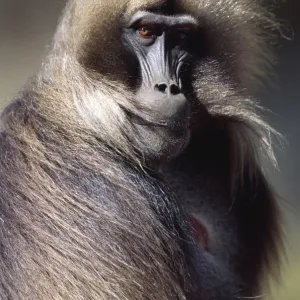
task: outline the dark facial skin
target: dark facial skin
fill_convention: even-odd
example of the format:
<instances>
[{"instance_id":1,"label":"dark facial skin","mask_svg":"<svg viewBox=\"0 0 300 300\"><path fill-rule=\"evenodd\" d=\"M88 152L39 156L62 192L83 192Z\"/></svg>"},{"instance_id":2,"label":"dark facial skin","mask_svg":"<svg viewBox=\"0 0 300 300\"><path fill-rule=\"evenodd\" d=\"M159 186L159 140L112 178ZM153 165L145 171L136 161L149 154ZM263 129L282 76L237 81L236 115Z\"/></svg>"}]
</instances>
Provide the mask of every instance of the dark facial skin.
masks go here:
<instances>
[{"instance_id":1,"label":"dark facial skin","mask_svg":"<svg viewBox=\"0 0 300 300\"><path fill-rule=\"evenodd\" d=\"M137 92L136 96L139 105L141 105L149 116L149 124L141 124L138 120L134 120L137 124L138 131L143 138L146 146L150 144L152 149L155 149L155 159L157 162L158 156L169 157L174 156L181 152L188 142L190 134L190 117L191 105L186 96L189 87L186 74L191 74L187 71L191 66L194 55L192 40L197 29L197 23L195 19L189 16L182 15L174 17L155 14L147 12L138 12L130 20L124 34L124 41L128 50L135 59L136 67L139 71L137 75ZM154 125L154 130L149 130L150 124Z\"/></svg>"}]
</instances>

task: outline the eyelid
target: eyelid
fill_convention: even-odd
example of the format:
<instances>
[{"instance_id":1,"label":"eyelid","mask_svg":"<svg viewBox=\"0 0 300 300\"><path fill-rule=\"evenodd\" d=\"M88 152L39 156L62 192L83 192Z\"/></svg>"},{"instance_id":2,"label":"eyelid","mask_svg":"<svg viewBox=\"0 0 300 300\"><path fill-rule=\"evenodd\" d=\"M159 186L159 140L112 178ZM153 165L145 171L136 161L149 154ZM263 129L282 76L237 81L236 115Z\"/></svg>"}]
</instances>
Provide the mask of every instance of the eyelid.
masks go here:
<instances>
[{"instance_id":1,"label":"eyelid","mask_svg":"<svg viewBox=\"0 0 300 300\"><path fill-rule=\"evenodd\" d=\"M137 29L143 27L151 28L151 29L155 27L155 23L154 25L152 22L145 20L139 19L141 20L138 20L131 25L132 28Z\"/></svg>"}]
</instances>

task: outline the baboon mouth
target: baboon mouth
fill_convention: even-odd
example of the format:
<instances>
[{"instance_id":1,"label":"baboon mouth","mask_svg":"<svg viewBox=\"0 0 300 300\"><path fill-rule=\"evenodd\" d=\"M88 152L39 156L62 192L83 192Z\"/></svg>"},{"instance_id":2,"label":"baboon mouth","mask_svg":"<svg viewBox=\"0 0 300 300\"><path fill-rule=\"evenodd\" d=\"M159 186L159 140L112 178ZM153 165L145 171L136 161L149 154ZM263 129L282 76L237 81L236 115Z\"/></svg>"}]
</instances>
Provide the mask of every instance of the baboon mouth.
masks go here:
<instances>
[{"instance_id":1,"label":"baboon mouth","mask_svg":"<svg viewBox=\"0 0 300 300\"><path fill-rule=\"evenodd\" d=\"M182 115L176 116L170 118L154 120L144 118L131 114L131 119L134 124L144 126L155 127L159 127L173 130L186 130L190 128L190 117L183 117Z\"/></svg>"}]
</instances>

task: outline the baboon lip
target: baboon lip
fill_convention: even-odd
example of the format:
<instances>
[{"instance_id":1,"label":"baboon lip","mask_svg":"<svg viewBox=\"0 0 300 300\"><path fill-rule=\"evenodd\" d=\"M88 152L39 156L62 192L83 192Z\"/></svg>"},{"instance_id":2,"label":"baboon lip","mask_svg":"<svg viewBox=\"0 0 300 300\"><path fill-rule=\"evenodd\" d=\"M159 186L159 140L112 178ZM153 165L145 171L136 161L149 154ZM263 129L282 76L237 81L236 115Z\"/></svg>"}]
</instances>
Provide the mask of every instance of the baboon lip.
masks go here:
<instances>
[{"instance_id":1,"label":"baboon lip","mask_svg":"<svg viewBox=\"0 0 300 300\"><path fill-rule=\"evenodd\" d=\"M180 118L180 120L178 120L179 118L164 119L158 120L154 120L142 118L138 116L132 116L132 119L135 124L149 126L157 127L168 128L172 130L181 129L189 129L190 127L190 118L188 117L184 118Z\"/></svg>"}]
</instances>

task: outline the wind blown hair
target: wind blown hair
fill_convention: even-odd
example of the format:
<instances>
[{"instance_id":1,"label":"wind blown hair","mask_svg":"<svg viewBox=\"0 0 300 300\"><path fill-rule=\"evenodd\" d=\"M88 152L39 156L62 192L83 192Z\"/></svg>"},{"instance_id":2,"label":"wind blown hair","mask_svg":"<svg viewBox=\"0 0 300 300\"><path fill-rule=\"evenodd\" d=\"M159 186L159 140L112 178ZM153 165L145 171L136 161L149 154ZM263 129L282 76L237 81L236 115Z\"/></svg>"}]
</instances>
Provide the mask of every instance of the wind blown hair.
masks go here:
<instances>
[{"instance_id":1,"label":"wind blown hair","mask_svg":"<svg viewBox=\"0 0 300 300\"><path fill-rule=\"evenodd\" d=\"M13 103L4 110L1 117L0 187L1 219L11 234L4 235L7 253L1 253L0 269L5 273L14 275L1 279L0 295L9 295L6 299L71 299L77 292L79 300L90 294L90 299L157 299L188 299L185 291L190 289L188 282L190 277L182 249L182 238L174 224L180 222L187 233L187 223L178 220L180 208L166 186L146 174L143 151L137 142L136 130L128 116L133 114L145 119L150 116L136 103L134 93L127 84L129 73L121 55L123 50L120 42L123 14L163 6L165 1L135 1L113 0L105 1L71 0L67 5L54 39L53 47L38 75L31 80ZM203 104L216 123L220 124L230 140L232 200L242 193L245 182L250 182L264 199L259 217L273 226L264 226L258 236L260 250L252 250L259 267L248 276L275 274L277 269L272 262L279 261L281 246L281 225L275 197L264 177L259 158L261 148L275 162L271 136L277 133L260 116L261 107L248 95L249 90L263 78L269 69L273 58L268 48L271 34L278 26L271 14L265 11L257 1L209 0L176 0L175 10L195 16L207 31L206 36L215 36L219 43L209 42L217 55L198 64L193 81L198 100ZM13 263L13 253L9 253L9 249L18 249L24 255L18 265ZM261 280L252 279L254 285L259 286ZM97 187L100 181L102 185L101 193ZM27 288L35 294L26 294ZM101 245L97 243L101 232ZM16 229L11 219L18 223Z\"/></svg>"}]
</instances>

